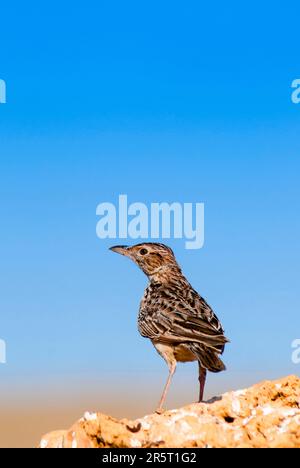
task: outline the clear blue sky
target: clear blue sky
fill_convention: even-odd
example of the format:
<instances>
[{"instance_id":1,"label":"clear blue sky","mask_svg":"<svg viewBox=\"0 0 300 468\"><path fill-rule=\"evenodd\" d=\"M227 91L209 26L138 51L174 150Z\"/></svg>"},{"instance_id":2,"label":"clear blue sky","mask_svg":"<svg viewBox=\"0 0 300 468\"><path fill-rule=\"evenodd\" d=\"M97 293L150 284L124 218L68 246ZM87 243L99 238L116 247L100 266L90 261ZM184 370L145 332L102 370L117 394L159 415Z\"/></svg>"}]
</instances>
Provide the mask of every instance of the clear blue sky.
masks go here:
<instances>
[{"instance_id":1,"label":"clear blue sky","mask_svg":"<svg viewBox=\"0 0 300 468\"><path fill-rule=\"evenodd\" d=\"M134 265L107 250L113 242L99 240L95 235L97 203L116 200L119 193L126 193L131 201L205 202L206 208L206 242L201 251L186 251L181 240L171 243L190 281L218 313L232 342L225 355L228 373L243 384L246 375L262 377L299 373L299 366L291 364L291 341L300 336L299 295L300 106L291 103L291 82L300 76L299 47L299 5L295 2L212 2L160 2L114 1L54 2L5 2L1 7L0 54L0 78L7 82L7 104L0 106L0 155L1 167L0 244L1 298L0 338L7 341L8 364L0 367L0 378L16 378L21 385L26 376L68 374L115 375L128 372L165 374L166 369L149 344L139 336L136 327L137 310L146 280Z\"/></svg>"}]
</instances>

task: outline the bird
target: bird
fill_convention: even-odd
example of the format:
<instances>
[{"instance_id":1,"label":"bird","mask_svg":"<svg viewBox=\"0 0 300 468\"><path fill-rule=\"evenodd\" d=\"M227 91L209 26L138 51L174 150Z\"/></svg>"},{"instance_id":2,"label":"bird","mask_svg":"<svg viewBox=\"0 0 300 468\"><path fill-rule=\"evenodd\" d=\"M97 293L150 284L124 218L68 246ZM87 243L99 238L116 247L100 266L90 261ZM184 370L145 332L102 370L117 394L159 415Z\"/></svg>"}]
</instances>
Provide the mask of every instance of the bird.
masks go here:
<instances>
[{"instance_id":1,"label":"bird","mask_svg":"<svg viewBox=\"0 0 300 468\"><path fill-rule=\"evenodd\" d=\"M173 250L165 244L148 242L130 246L114 246L109 249L130 259L148 276L149 283L142 298L138 315L138 329L141 336L150 339L158 353L165 361L170 371L156 412L162 413L164 405L178 362L191 362L198 361L199 375L199 402L203 402L207 371L217 373L227 369L220 357L223 353L226 345L229 341L225 336L221 322L206 301L193 288L184 275L175 257Z\"/></svg>"}]
</instances>

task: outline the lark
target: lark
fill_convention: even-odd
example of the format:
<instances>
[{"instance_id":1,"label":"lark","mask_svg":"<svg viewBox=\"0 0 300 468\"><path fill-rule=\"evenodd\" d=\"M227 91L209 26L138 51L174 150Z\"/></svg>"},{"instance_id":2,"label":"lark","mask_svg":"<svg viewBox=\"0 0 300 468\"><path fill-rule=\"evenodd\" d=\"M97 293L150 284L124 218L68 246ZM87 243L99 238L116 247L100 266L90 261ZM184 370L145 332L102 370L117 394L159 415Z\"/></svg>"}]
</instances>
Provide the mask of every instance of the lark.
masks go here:
<instances>
[{"instance_id":1,"label":"lark","mask_svg":"<svg viewBox=\"0 0 300 468\"><path fill-rule=\"evenodd\" d=\"M203 400L207 371L217 373L227 369L219 356L223 354L226 343L230 341L225 337L222 325L210 306L193 288L183 274L171 248L163 244L157 243L144 243L132 246L116 246L111 248L112 251L127 257L135 262L148 277L149 283L141 302L138 318L138 328L141 335L146 338L150 339L157 351L167 363L169 370L169 375L157 411L162 412L166 397L178 362L189 362L198 361L200 390L199 395L199 403Z\"/></svg>"}]
</instances>

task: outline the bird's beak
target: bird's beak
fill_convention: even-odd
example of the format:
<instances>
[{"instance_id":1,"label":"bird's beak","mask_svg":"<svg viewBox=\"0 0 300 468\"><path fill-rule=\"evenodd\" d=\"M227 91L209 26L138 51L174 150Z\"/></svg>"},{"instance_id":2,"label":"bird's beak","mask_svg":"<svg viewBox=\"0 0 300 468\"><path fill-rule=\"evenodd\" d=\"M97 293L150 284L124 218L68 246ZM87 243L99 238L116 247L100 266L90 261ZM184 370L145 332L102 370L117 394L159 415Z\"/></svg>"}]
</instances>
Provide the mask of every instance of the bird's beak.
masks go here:
<instances>
[{"instance_id":1,"label":"bird's beak","mask_svg":"<svg viewBox=\"0 0 300 468\"><path fill-rule=\"evenodd\" d=\"M128 255L128 246L114 246L109 249L110 250L116 253L123 255Z\"/></svg>"}]
</instances>

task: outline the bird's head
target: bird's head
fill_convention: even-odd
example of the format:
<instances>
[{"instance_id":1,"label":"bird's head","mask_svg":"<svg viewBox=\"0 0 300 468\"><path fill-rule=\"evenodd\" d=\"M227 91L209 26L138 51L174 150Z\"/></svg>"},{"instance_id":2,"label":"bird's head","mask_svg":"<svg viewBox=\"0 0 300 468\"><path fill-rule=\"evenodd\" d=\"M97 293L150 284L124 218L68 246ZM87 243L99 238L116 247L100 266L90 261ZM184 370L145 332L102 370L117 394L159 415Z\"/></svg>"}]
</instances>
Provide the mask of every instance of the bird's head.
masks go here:
<instances>
[{"instance_id":1,"label":"bird's head","mask_svg":"<svg viewBox=\"0 0 300 468\"><path fill-rule=\"evenodd\" d=\"M164 276L169 273L180 270L173 252L171 248L163 244L157 243L144 243L131 246L115 246L109 249L115 252L127 257L134 261L150 279L159 280L160 276Z\"/></svg>"}]
</instances>

